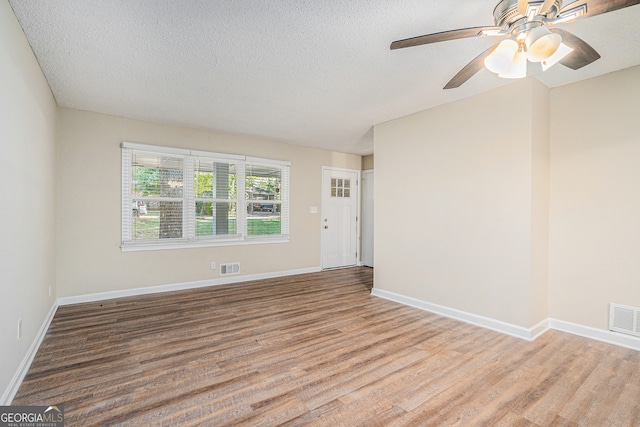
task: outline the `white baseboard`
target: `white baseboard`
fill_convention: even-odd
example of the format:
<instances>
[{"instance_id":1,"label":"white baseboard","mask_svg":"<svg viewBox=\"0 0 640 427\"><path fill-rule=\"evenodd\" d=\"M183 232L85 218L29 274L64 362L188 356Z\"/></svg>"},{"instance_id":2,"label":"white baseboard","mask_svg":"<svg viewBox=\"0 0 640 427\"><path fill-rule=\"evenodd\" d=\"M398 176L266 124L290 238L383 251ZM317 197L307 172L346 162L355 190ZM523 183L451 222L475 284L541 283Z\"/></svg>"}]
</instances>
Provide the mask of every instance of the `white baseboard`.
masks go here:
<instances>
[{"instance_id":1,"label":"white baseboard","mask_svg":"<svg viewBox=\"0 0 640 427\"><path fill-rule=\"evenodd\" d=\"M211 286L216 286L256 280L260 280L294 275L312 273L321 271L321 267L313 267L300 269L275 272L233 276L199 281L162 285L147 287L104 292L59 298L57 304L61 306L82 303L99 301L132 296L151 294L174 291L192 289Z\"/></svg>"},{"instance_id":2,"label":"white baseboard","mask_svg":"<svg viewBox=\"0 0 640 427\"><path fill-rule=\"evenodd\" d=\"M427 302L380 289L373 288L371 294L376 296L444 316L489 329L519 338L531 341L546 331L548 327L546 320L531 328L527 328L486 317L443 306Z\"/></svg>"},{"instance_id":3,"label":"white baseboard","mask_svg":"<svg viewBox=\"0 0 640 427\"><path fill-rule=\"evenodd\" d=\"M529 329L497 320L435 304L383 290L373 288L372 295L458 320L530 341L534 340L550 329L556 330L615 345L640 351L640 338L615 332L593 328L552 318L545 319Z\"/></svg>"},{"instance_id":4,"label":"white baseboard","mask_svg":"<svg viewBox=\"0 0 640 427\"><path fill-rule=\"evenodd\" d=\"M640 338L616 332L598 329L565 321L554 319L549 319L550 328L556 330L569 333L607 343L635 350L640 351Z\"/></svg>"},{"instance_id":5,"label":"white baseboard","mask_svg":"<svg viewBox=\"0 0 640 427\"><path fill-rule=\"evenodd\" d=\"M0 401L0 405L5 406L10 406L23 380L26 375L41 344L48 330L52 320L58 307L58 303L54 303L48 313L37 334L18 368L11 381L4 392Z\"/></svg>"},{"instance_id":6,"label":"white baseboard","mask_svg":"<svg viewBox=\"0 0 640 427\"><path fill-rule=\"evenodd\" d=\"M542 321L530 328L531 332L531 341L535 340L550 329L551 329L549 322L550 319L544 319Z\"/></svg>"}]
</instances>

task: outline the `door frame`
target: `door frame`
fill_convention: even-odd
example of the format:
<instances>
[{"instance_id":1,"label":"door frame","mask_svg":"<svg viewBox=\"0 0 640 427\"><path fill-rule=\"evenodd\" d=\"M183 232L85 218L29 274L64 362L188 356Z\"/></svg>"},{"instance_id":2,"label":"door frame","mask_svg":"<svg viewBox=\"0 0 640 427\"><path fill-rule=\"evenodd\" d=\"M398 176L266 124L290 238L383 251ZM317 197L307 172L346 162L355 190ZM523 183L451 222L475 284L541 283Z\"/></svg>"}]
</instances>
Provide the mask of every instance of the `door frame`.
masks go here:
<instances>
[{"instance_id":1,"label":"door frame","mask_svg":"<svg viewBox=\"0 0 640 427\"><path fill-rule=\"evenodd\" d=\"M357 180L356 221L356 246L357 250L355 266L361 266L361 183L361 170L328 166L322 166L321 171L321 213L319 225L321 240L320 254L321 256L321 270L330 269L324 267L324 251L325 239L323 231L323 219L325 216L325 208L324 201L325 191L331 190L326 188L326 184L324 179L325 171L333 171L355 173L357 174ZM344 267L331 267L333 268L342 268Z\"/></svg>"},{"instance_id":2,"label":"door frame","mask_svg":"<svg viewBox=\"0 0 640 427\"><path fill-rule=\"evenodd\" d=\"M360 243L360 265L374 267L374 223L375 219L373 209L369 212L365 209L366 201L364 196L365 194L365 178L370 177L373 181L375 187L375 180L374 169L362 170L361 181L361 200L360 223L361 240ZM365 242L370 239L371 246L370 251L371 260L370 265L365 263ZM365 233L365 216L367 221L371 223L371 236L367 239L367 233ZM375 202L373 198L373 191L369 196L371 196L372 206ZM374 190L373 186L372 190Z\"/></svg>"}]
</instances>

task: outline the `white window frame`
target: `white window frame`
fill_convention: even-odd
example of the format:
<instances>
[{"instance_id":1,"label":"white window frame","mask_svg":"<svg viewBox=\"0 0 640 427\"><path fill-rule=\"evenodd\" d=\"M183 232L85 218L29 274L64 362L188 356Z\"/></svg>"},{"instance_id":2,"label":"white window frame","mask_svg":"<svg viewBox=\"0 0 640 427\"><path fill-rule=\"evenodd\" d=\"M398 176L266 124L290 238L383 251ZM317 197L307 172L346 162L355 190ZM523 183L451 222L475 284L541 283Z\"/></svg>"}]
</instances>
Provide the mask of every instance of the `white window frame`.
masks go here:
<instances>
[{"instance_id":1,"label":"white window frame","mask_svg":"<svg viewBox=\"0 0 640 427\"><path fill-rule=\"evenodd\" d=\"M289 210L290 162L284 161L185 149L126 142L121 142L122 170L122 186L121 251L136 251L221 246L272 243L285 243L289 241ZM183 217L182 238L138 240L132 238L133 222L131 207L134 199L139 199L132 194L132 154L135 150L149 153L174 155L183 158ZM195 162L199 157L234 164L236 169L236 234L215 236L196 236L195 204L196 200L193 179ZM247 201L245 197L245 172L247 164L257 164L281 169L281 188L280 192L281 216L281 233L276 235L254 236L247 236ZM214 199L206 201L230 201Z\"/></svg>"}]
</instances>

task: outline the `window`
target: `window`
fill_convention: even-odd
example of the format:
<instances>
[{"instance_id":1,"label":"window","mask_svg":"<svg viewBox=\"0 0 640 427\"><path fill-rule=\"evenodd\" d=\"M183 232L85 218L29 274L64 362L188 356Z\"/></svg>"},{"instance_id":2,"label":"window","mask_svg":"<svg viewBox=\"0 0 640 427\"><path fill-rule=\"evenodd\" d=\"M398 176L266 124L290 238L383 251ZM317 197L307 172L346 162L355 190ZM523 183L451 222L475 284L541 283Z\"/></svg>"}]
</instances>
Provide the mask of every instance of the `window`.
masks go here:
<instances>
[{"instance_id":1,"label":"window","mask_svg":"<svg viewBox=\"0 0 640 427\"><path fill-rule=\"evenodd\" d=\"M331 197L338 198L350 198L350 179L335 178L331 178Z\"/></svg>"},{"instance_id":2,"label":"window","mask_svg":"<svg viewBox=\"0 0 640 427\"><path fill-rule=\"evenodd\" d=\"M149 152L140 151L132 153L132 162L131 217L132 239L139 240L177 238L182 237L183 191L183 157Z\"/></svg>"},{"instance_id":3,"label":"window","mask_svg":"<svg viewBox=\"0 0 640 427\"><path fill-rule=\"evenodd\" d=\"M237 176L235 163L206 158L195 158L194 183L195 207L195 235L199 238L211 236L222 236L237 235Z\"/></svg>"},{"instance_id":4,"label":"window","mask_svg":"<svg viewBox=\"0 0 640 427\"><path fill-rule=\"evenodd\" d=\"M288 241L289 203L288 197L290 163L271 160L129 143L122 143L122 250L158 249L282 241Z\"/></svg>"},{"instance_id":5,"label":"window","mask_svg":"<svg viewBox=\"0 0 640 427\"><path fill-rule=\"evenodd\" d=\"M281 201L282 172L281 168L266 165L252 164L248 164L246 169L245 188L245 198L247 205L247 235L252 237L256 236L277 235L281 234L282 214Z\"/></svg>"}]
</instances>

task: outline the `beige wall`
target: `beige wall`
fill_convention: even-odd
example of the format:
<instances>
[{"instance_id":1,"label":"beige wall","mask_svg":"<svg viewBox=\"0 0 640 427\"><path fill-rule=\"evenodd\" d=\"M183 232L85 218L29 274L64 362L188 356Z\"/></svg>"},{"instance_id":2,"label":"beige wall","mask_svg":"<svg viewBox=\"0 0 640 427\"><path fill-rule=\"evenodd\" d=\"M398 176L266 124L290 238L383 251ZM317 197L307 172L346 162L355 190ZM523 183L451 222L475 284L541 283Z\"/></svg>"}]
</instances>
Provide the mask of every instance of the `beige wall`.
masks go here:
<instances>
[{"instance_id":1,"label":"beige wall","mask_svg":"<svg viewBox=\"0 0 640 427\"><path fill-rule=\"evenodd\" d=\"M550 170L550 120L549 91L545 86L538 84L533 84L531 135L532 146L531 159L531 295L531 311L529 327L549 317L548 306L549 214Z\"/></svg>"},{"instance_id":2,"label":"beige wall","mask_svg":"<svg viewBox=\"0 0 640 427\"><path fill-rule=\"evenodd\" d=\"M602 329L608 329L608 303L615 302L640 308L640 66L551 90L551 222L550 245L550 314L553 318Z\"/></svg>"},{"instance_id":3,"label":"beige wall","mask_svg":"<svg viewBox=\"0 0 640 427\"><path fill-rule=\"evenodd\" d=\"M547 134L532 134L533 125L548 121L548 115L537 110L546 100L546 88L534 80L525 80L473 98L439 107L376 126L374 135L376 180L375 195L375 248L376 258L375 287L384 290L521 326L528 327L544 319L547 311L536 302L546 295L545 260L545 236L537 236L545 227L545 205L533 205L545 196L545 151L549 151ZM531 178L541 176L543 181L534 185Z\"/></svg>"},{"instance_id":4,"label":"beige wall","mask_svg":"<svg viewBox=\"0 0 640 427\"><path fill-rule=\"evenodd\" d=\"M362 170L369 170L374 168L374 155L368 155L362 157Z\"/></svg>"},{"instance_id":5,"label":"beige wall","mask_svg":"<svg viewBox=\"0 0 640 427\"><path fill-rule=\"evenodd\" d=\"M0 113L0 181L2 185L2 208L0 214L2 229L0 267L1 276L0 289L2 296L0 302L0 393L5 393L54 302L55 292L55 136L56 104L28 43L7 1L0 4ZM17 341L18 318L23 320L23 336ZM52 286L52 297L49 297L49 286Z\"/></svg>"},{"instance_id":6,"label":"beige wall","mask_svg":"<svg viewBox=\"0 0 640 427\"><path fill-rule=\"evenodd\" d=\"M219 278L218 271L210 270L210 263L240 262L242 275L320 267L320 215L308 213L311 206L321 207L321 169L323 165L360 170L362 157L267 141L158 124L69 109L61 109L59 123L59 151L58 233L60 237L58 247L58 270L59 296L63 297L166 284L173 284ZM119 247L121 236L120 141L162 145L291 161L291 196L290 243L268 244L122 253Z\"/></svg>"},{"instance_id":7,"label":"beige wall","mask_svg":"<svg viewBox=\"0 0 640 427\"><path fill-rule=\"evenodd\" d=\"M640 307L640 197L640 143L637 123L640 106L640 66L551 90L529 79L470 99L375 126L376 200L386 200L376 205L376 288L530 328L545 317L601 329L608 330L608 304L612 302ZM402 221L398 221L398 207L410 206Z\"/></svg>"}]
</instances>

